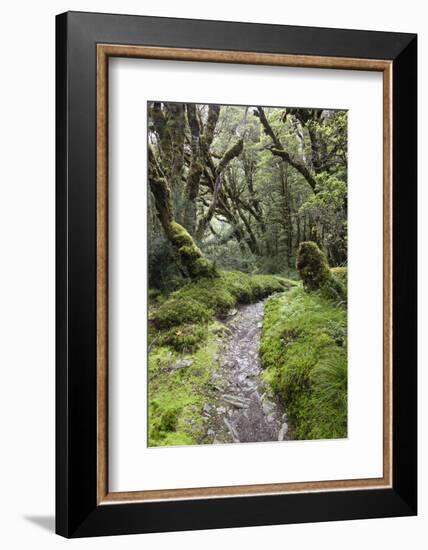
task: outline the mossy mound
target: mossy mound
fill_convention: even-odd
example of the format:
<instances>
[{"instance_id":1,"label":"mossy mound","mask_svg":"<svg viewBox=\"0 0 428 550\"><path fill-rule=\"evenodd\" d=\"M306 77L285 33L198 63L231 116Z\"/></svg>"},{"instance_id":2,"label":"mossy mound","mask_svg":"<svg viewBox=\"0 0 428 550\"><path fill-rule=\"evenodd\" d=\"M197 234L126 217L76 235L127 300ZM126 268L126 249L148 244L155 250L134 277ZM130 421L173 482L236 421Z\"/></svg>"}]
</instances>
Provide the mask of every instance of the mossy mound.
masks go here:
<instances>
[{"instance_id":1,"label":"mossy mound","mask_svg":"<svg viewBox=\"0 0 428 550\"><path fill-rule=\"evenodd\" d=\"M303 285L306 290L315 291L320 290L332 277L327 260L324 254L319 248L315 242L308 241L306 242L301 242L299 246L296 264L297 269L303 282Z\"/></svg>"},{"instance_id":2,"label":"mossy mound","mask_svg":"<svg viewBox=\"0 0 428 550\"><path fill-rule=\"evenodd\" d=\"M300 243L296 262L296 266L303 283L304 289L309 292L313 292L318 291L326 297L334 300L338 302L346 302L347 298L346 288L341 281L330 269L325 254L321 251L316 243L311 241Z\"/></svg>"},{"instance_id":3,"label":"mossy mound","mask_svg":"<svg viewBox=\"0 0 428 550\"><path fill-rule=\"evenodd\" d=\"M172 327L184 324L203 323L207 323L213 316L213 310L201 302L192 298L181 296L175 292L174 295L165 301L153 314L153 320L156 327L160 329L168 329Z\"/></svg>"},{"instance_id":4,"label":"mossy mound","mask_svg":"<svg viewBox=\"0 0 428 550\"><path fill-rule=\"evenodd\" d=\"M203 278L188 284L172 294L153 314L152 318L156 327L163 329L187 324L206 323L216 315L224 315L238 303L249 303L263 298L275 292L284 291L294 283L278 277L265 275L249 275L237 272L220 272L217 278L211 279Z\"/></svg>"},{"instance_id":5,"label":"mossy mound","mask_svg":"<svg viewBox=\"0 0 428 550\"><path fill-rule=\"evenodd\" d=\"M287 293L272 297L266 304L261 342L261 356L265 379L286 406L295 439L329 439L347 437L347 331L346 310L318 293L307 293L301 288L296 288Z\"/></svg>"}]
</instances>

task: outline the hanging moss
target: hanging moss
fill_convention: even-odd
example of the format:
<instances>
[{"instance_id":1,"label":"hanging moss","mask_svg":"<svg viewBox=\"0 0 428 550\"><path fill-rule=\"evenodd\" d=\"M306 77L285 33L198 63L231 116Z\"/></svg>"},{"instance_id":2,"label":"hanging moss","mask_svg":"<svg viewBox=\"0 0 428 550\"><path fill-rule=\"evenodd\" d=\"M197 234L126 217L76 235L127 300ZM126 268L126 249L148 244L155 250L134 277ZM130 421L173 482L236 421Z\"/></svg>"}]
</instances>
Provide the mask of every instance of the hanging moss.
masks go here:
<instances>
[{"instance_id":1,"label":"hanging moss","mask_svg":"<svg viewBox=\"0 0 428 550\"><path fill-rule=\"evenodd\" d=\"M303 285L306 291L320 291L327 297L342 302L346 302L346 291L344 285L332 274L325 256L316 243L311 241L301 242L299 247L296 264L297 269L303 282Z\"/></svg>"}]
</instances>

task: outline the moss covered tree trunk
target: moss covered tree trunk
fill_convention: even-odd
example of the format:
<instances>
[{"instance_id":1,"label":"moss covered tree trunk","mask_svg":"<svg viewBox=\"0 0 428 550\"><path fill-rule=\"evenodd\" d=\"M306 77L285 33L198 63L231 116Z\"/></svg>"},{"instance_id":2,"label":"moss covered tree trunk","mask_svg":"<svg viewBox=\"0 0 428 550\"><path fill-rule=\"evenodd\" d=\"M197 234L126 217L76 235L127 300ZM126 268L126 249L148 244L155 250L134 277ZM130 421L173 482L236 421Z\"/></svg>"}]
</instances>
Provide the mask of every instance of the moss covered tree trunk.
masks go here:
<instances>
[{"instance_id":1,"label":"moss covered tree trunk","mask_svg":"<svg viewBox=\"0 0 428 550\"><path fill-rule=\"evenodd\" d=\"M329 298L345 302L347 301L346 291L343 285L332 273L325 255L314 241L300 242L296 264L297 269L302 279L305 290L309 292L320 291Z\"/></svg>"},{"instance_id":2,"label":"moss covered tree trunk","mask_svg":"<svg viewBox=\"0 0 428 550\"><path fill-rule=\"evenodd\" d=\"M155 155L151 146L149 146L149 185L155 200L157 214L166 236L177 252L180 260L187 273L191 278L208 277L216 276L216 270L214 265L208 260L204 256L184 227L175 221L172 206L170 186L157 161Z\"/></svg>"}]
</instances>

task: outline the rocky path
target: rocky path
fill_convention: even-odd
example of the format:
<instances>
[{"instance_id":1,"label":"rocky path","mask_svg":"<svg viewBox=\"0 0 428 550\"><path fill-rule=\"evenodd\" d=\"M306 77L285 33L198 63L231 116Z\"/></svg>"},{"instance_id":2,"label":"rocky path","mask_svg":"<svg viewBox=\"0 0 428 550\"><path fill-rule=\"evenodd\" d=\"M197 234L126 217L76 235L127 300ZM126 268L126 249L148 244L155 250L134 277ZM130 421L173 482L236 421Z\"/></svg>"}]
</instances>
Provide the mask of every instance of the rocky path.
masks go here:
<instances>
[{"instance_id":1,"label":"rocky path","mask_svg":"<svg viewBox=\"0 0 428 550\"><path fill-rule=\"evenodd\" d=\"M232 311L225 323L231 333L226 337L219 361L220 366L213 376L213 383L215 391L214 405L205 405L203 415L207 430L207 442L216 443L263 442L270 441L280 441L289 439L287 419L286 413L269 393L269 389L262 380L259 353L260 336L263 318L264 300L254 304L244 305Z\"/></svg>"}]
</instances>

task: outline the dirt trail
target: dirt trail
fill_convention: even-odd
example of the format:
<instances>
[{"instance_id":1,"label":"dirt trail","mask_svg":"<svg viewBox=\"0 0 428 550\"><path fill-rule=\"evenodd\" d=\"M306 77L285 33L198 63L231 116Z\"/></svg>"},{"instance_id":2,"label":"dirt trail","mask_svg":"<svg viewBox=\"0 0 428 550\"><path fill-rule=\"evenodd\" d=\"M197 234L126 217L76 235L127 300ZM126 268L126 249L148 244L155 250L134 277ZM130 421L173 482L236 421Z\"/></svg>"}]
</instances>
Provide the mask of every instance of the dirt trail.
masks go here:
<instances>
[{"instance_id":1,"label":"dirt trail","mask_svg":"<svg viewBox=\"0 0 428 550\"><path fill-rule=\"evenodd\" d=\"M281 441L289 439L286 413L272 396L262 379L259 352L260 336L263 318L264 300L254 304L244 305L232 311L225 323L231 334L225 338L224 346L219 357L220 367L214 375L213 381L216 392L215 407L207 405L204 409L204 415L207 427L207 437L210 442L217 443Z\"/></svg>"}]
</instances>

